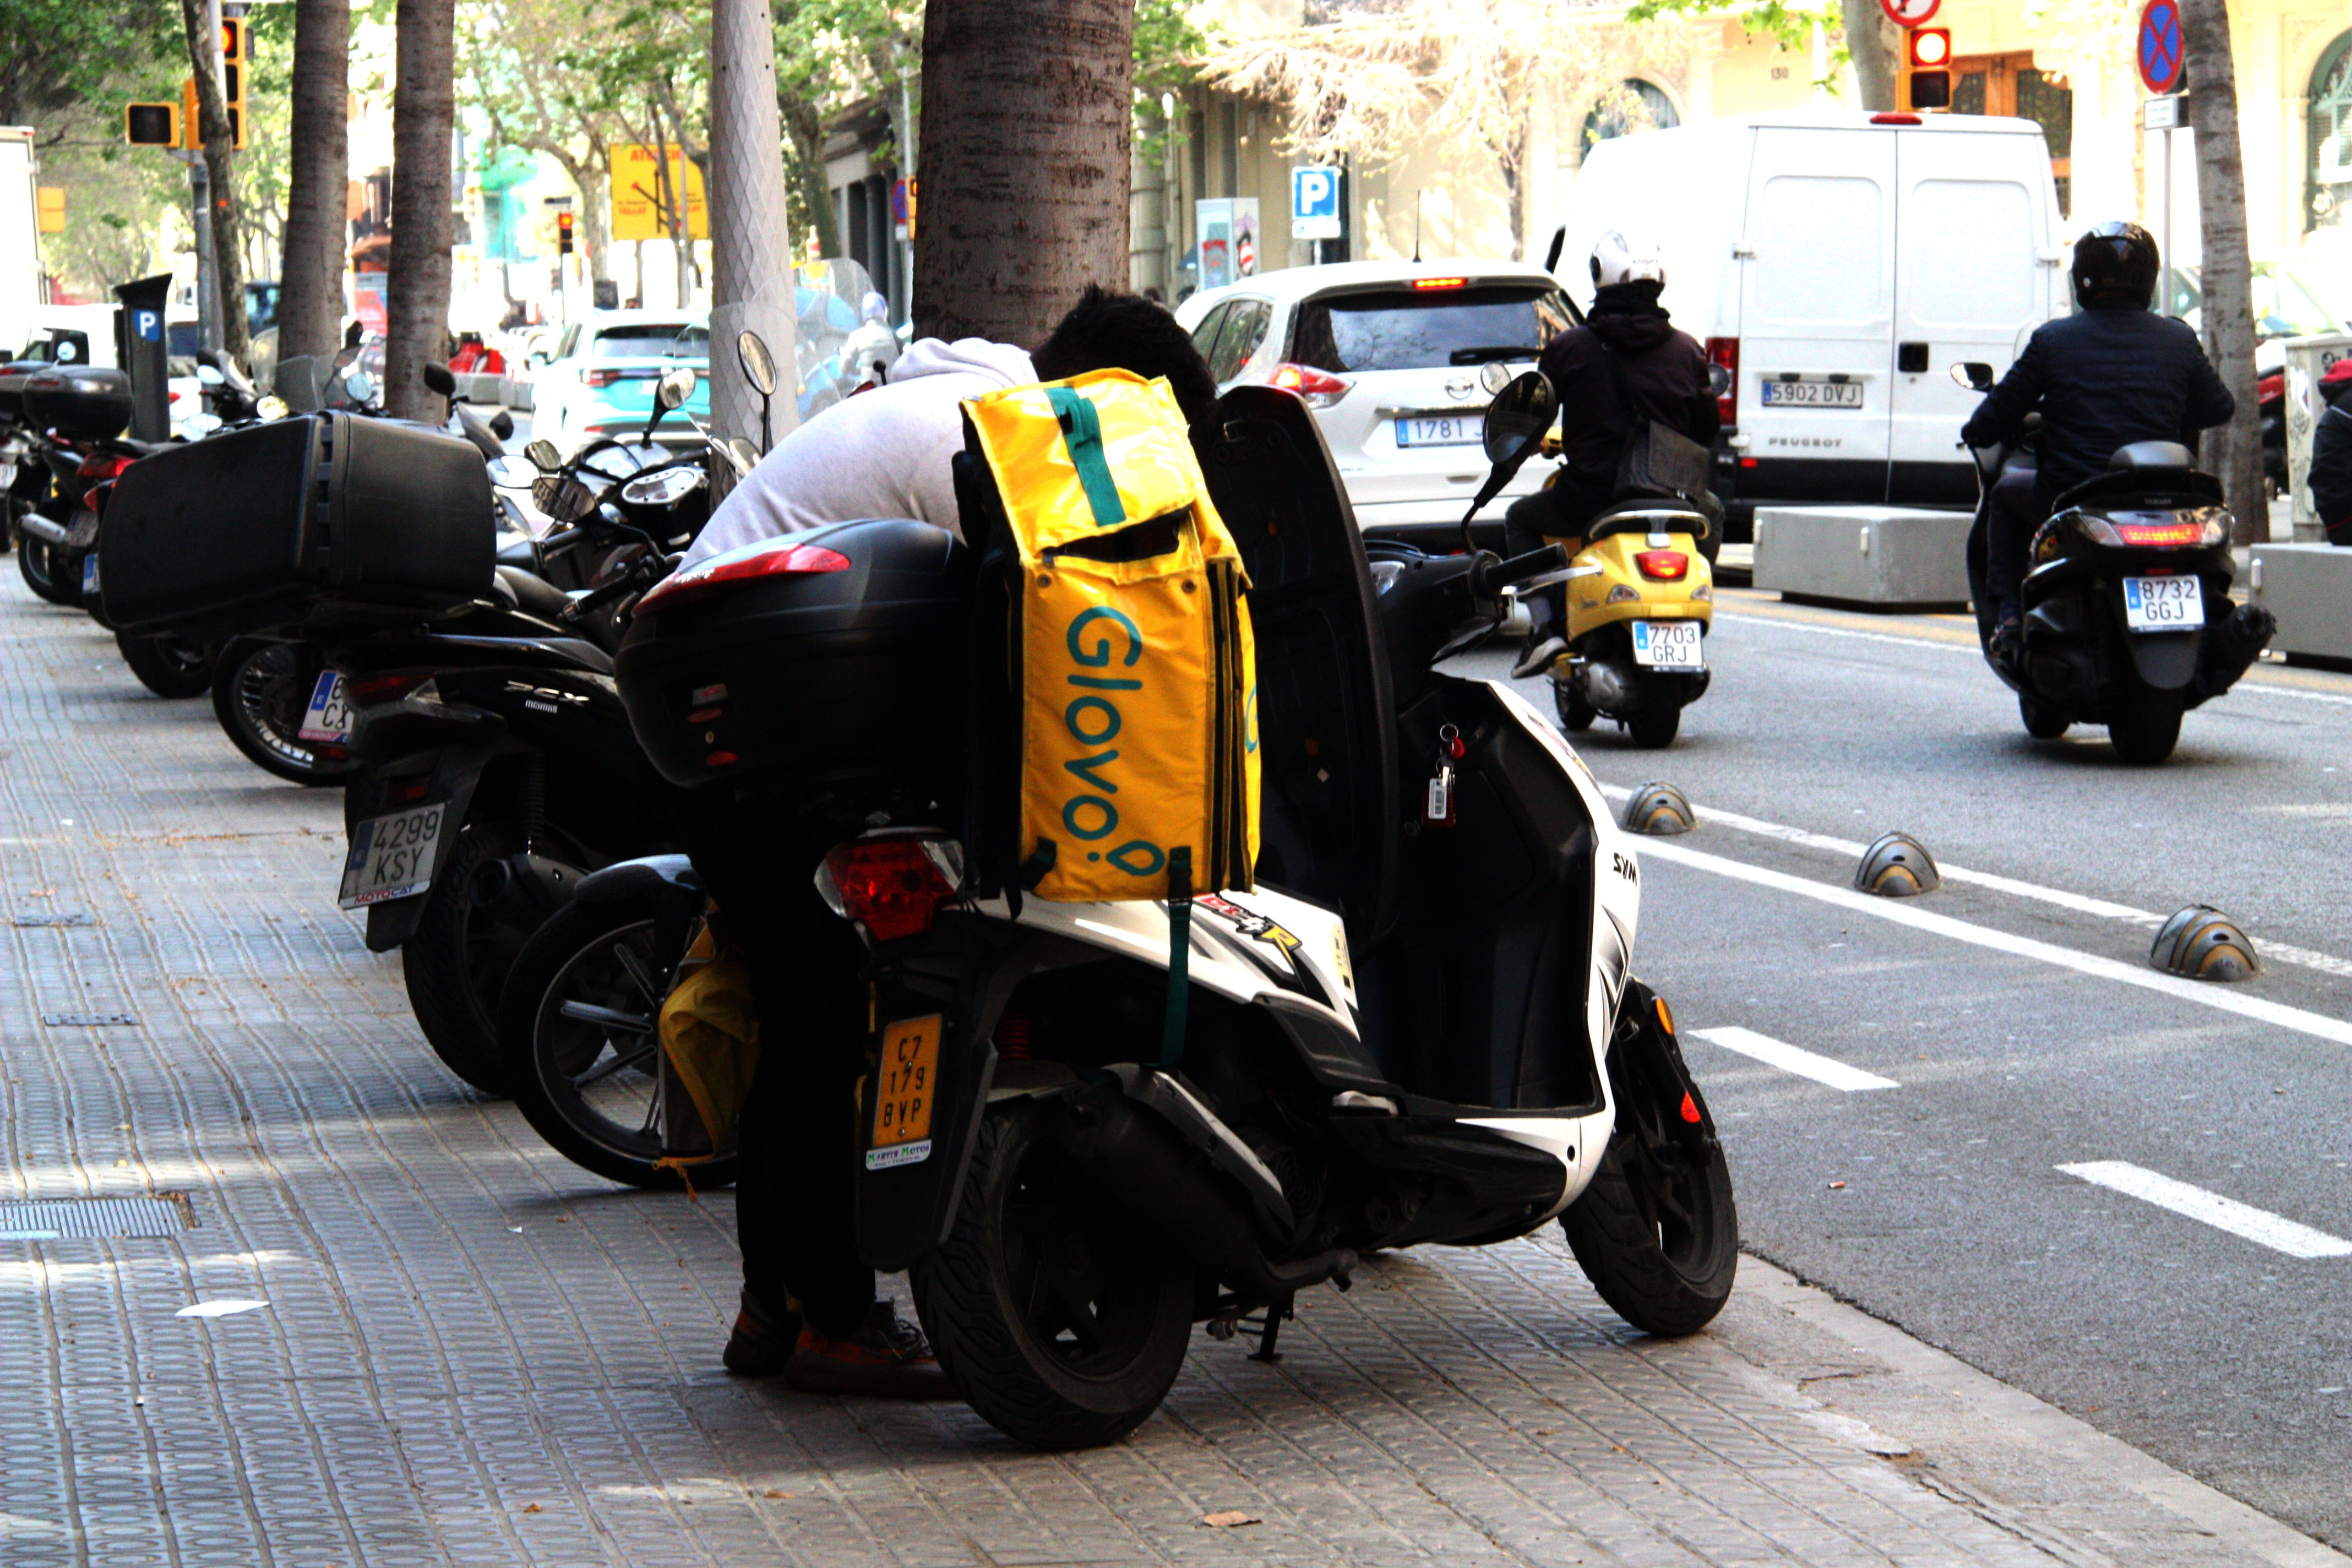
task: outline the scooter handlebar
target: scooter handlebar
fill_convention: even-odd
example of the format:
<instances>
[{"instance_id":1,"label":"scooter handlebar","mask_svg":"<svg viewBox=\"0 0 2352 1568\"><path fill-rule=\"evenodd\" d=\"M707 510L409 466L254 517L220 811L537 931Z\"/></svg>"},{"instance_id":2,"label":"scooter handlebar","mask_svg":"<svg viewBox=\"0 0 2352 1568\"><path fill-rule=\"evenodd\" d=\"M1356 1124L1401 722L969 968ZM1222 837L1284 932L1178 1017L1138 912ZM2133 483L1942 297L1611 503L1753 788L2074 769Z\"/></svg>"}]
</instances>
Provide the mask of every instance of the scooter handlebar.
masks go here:
<instances>
[{"instance_id":1,"label":"scooter handlebar","mask_svg":"<svg viewBox=\"0 0 2352 1568\"><path fill-rule=\"evenodd\" d=\"M1482 596L1491 596L1505 587L1566 569L1569 560L1565 546L1549 543L1520 555L1501 559L1487 556L1477 570L1477 588Z\"/></svg>"}]
</instances>

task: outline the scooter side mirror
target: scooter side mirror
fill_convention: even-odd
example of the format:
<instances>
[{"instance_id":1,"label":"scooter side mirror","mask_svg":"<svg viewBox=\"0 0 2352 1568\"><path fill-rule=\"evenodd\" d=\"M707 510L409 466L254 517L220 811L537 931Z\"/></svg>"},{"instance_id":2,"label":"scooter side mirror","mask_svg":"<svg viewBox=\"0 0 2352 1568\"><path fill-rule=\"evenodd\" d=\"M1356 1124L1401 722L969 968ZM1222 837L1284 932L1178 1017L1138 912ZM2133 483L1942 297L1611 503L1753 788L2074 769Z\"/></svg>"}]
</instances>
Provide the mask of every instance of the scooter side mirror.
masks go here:
<instances>
[{"instance_id":1,"label":"scooter side mirror","mask_svg":"<svg viewBox=\"0 0 2352 1568\"><path fill-rule=\"evenodd\" d=\"M1540 371L1531 370L1516 376L1493 398L1485 416L1483 445L1492 467L1464 518L1462 527L1465 550L1475 550L1470 526L1477 512L1493 500L1541 446L1545 435L1559 415L1556 389Z\"/></svg>"},{"instance_id":2,"label":"scooter side mirror","mask_svg":"<svg viewBox=\"0 0 2352 1568\"><path fill-rule=\"evenodd\" d=\"M1563 251L1566 235L1564 224L1556 228L1546 255L1543 269L1549 274L1554 271Z\"/></svg>"},{"instance_id":3,"label":"scooter side mirror","mask_svg":"<svg viewBox=\"0 0 2352 1568\"><path fill-rule=\"evenodd\" d=\"M561 469L562 462L560 451L551 440L539 438L529 442L524 449L524 455L541 473L554 473Z\"/></svg>"},{"instance_id":4,"label":"scooter side mirror","mask_svg":"<svg viewBox=\"0 0 2352 1568\"><path fill-rule=\"evenodd\" d=\"M488 426L492 433L502 441L512 437L515 427L510 413L501 408L488 422Z\"/></svg>"},{"instance_id":5,"label":"scooter side mirror","mask_svg":"<svg viewBox=\"0 0 2352 1568\"><path fill-rule=\"evenodd\" d=\"M773 395L777 384L774 361L770 348L756 332L747 329L739 333L737 344L739 362L747 381L762 398Z\"/></svg>"},{"instance_id":6,"label":"scooter side mirror","mask_svg":"<svg viewBox=\"0 0 2352 1568\"><path fill-rule=\"evenodd\" d=\"M659 407L666 413L682 406L690 397L698 383L697 372L691 367L678 367L665 374L657 384L656 395Z\"/></svg>"},{"instance_id":7,"label":"scooter side mirror","mask_svg":"<svg viewBox=\"0 0 2352 1568\"><path fill-rule=\"evenodd\" d=\"M457 388L454 374L446 365L436 363L427 363L422 369L421 377L427 389L444 396L454 396Z\"/></svg>"},{"instance_id":8,"label":"scooter side mirror","mask_svg":"<svg viewBox=\"0 0 2352 1568\"><path fill-rule=\"evenodd\" d=\"M1992 366L1985 362L1960 362L1950 366L1950 374L1955 383L1965 388L1979 392L1989 392L1996 383Z\"/></svg>"}]
</instances>

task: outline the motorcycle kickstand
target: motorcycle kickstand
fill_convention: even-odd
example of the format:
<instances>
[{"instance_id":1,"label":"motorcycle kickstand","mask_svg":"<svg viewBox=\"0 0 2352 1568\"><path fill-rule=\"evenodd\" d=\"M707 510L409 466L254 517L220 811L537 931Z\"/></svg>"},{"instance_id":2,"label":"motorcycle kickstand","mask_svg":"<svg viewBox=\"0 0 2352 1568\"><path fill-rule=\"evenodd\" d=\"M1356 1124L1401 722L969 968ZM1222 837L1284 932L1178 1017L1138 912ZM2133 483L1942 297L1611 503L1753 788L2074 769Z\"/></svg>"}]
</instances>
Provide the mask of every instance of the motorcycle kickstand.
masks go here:
<instances>
[{"instance_id":1,"label":"motorcycle kickstand","mask_svg":"<svg viewBox=\"0 0 2352 1568\"><path fill-rule=\"evenodd\" d=\"M1247 1358L1256 1362L1270 1363L1282 1360L1280 1352L1276 1349L1281 1322L1287 1318L1295 1317L1295 1294L1288 1294L1271 1303L1264 1310L1262 1324L1259 1328L1258 1348Z\"/></svg>"}]
</instances>

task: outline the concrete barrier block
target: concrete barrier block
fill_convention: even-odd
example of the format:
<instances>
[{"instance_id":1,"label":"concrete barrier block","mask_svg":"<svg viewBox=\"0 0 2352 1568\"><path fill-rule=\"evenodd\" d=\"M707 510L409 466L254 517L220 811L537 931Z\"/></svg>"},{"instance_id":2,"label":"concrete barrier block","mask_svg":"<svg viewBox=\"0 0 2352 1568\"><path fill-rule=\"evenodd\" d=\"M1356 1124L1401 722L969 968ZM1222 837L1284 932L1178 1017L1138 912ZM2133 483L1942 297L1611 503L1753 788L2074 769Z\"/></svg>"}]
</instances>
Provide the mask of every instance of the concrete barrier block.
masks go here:
<instances>
[{"instance_id":1,"label":"concrete barrier block","mask_svg":"<svg viewBox=\"0 0 2352 1568\"><path fill-rule=\"evenodd\" d=\"M533 384L530 380L508 377L500 381L499 402L509 409L526 411L533 408Z\"/></svg>"},{"instance_id":2,"label":"concrete barrier block","mask_svg":"<svg viewBox=\"0 0 2352 1568\"><path fill-rule=\"evenodd\" d=\"M1972 520L1968 513L1876 506L1783 507L1759 505L1756 511L1753 585L1794 598L1885 610L1958 609L1969 601L1965 545Z\"/></svg>"},{"instance_id":3,"label":"concrete barrier block","mask_svg":"<svg viewBox=\"0 0 2352 1568\"><path fill-rule=\"evenodd\" d=\"M2281 542L2252 545L2242 583L2252 602L2267 606L2277 618L2277 632L2270 647L2294 657L2311 659L2352 660L2352 550L2321 543Z\"/></svg>"}]
</instances>

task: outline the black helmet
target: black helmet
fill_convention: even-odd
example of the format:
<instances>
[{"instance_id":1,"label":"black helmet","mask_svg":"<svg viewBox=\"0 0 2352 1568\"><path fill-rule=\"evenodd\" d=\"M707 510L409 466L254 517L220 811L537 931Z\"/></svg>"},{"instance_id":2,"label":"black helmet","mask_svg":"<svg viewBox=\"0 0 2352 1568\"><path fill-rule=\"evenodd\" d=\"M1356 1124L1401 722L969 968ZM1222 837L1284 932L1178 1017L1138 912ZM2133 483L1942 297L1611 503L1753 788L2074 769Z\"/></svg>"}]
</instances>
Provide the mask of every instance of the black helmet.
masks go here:
<instances>
[{"instance_id":1,"label":"black helmet","mask_svg":"<svg viewBox=\"0 0 2352 1568\"><path fill-rule=\"evenodd\" d=\"M2076 241L2071 274L2078 304L2087 304L2103 294L2127 298L2138 309L2147 309L2154 297L2160 263L2157 241L2145 228L2134 223L2111 221L2092 226Z\"/></svg>"}]
</instances>

